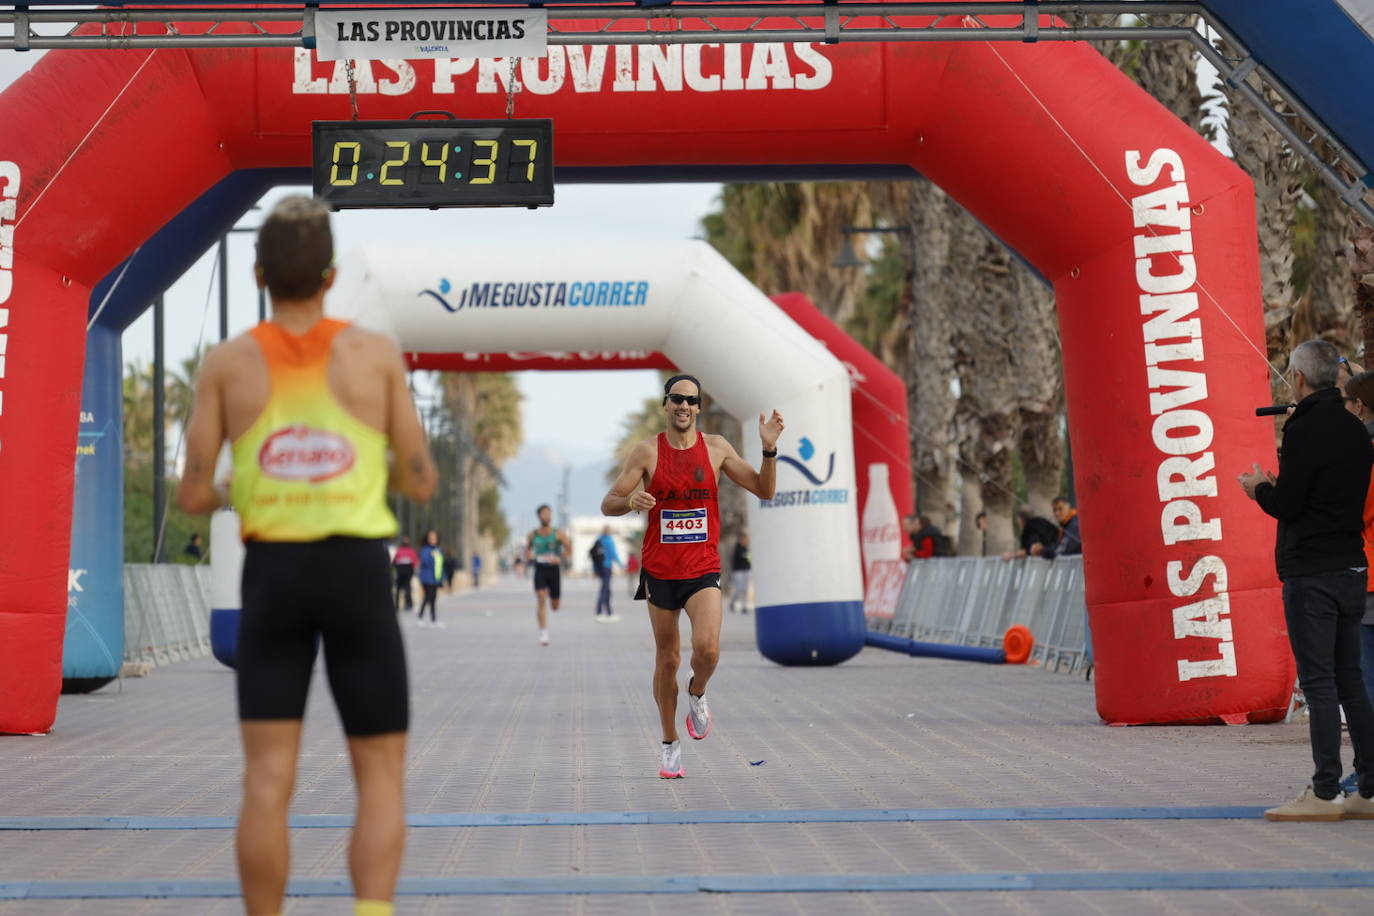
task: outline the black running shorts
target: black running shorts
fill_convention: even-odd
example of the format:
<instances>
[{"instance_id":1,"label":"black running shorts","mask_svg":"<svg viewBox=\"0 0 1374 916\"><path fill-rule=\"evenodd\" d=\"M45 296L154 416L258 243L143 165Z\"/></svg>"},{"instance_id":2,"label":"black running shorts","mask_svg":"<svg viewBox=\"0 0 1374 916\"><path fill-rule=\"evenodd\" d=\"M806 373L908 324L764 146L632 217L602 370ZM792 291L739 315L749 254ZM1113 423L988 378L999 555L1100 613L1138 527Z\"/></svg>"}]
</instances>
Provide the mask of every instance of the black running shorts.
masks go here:
<instances>
[{"instance_id":1,"label":"black running shorts","mask_svg":"<svg viewBox=\"0 0 1374 916\"><path fill-rule=\"evenodd\" d=\"M635 595L635 600L644 600L646 596L649 602L657 608L675 610L684 608L688 600L699 591L709 588L720 589L720 573L716 572L690 579L659 579L645 573L641 572L640 586Z\"/></svg>"},{"instance_id":2,"label":"black running shorts","mask_svg":"<svg viewBox=\"0 0 1374 916\"><path fill-rule=\"evenodd\" d=\"M550 599L557 600L561 598L561 567L555 564L544 564L536 563L534 568L533 583L535 591L548 590Z\"/></svg>"},{"instance_id":3,"label":"black running shorts","mask_svg":"<svg viewBox=\"0 0 1374 916\"><path fill-rule=\"evenodd\" d=\"M303 719L318 641L323 644L327 678L346 734L357 737L404 731L408 729L408 686L404 648L392 596L388 554L381 540L335 537L313 542L247 542L242 579L242 614L236 652L237 688L240 719Z\"/></svg>"}]
</instances>

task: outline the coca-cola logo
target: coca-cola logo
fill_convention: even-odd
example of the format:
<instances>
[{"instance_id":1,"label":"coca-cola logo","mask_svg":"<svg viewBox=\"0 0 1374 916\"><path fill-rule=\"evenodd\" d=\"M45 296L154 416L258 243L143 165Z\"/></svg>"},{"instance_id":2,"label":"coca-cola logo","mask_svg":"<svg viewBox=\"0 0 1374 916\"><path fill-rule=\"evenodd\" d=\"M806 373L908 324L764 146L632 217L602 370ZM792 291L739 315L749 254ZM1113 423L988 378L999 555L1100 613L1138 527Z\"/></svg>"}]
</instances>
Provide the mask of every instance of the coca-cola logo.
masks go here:
<instances>
[{"instance_id":1,"label":"coca-cola logo","mask_svg":"<svg viewBox=\"0 0 1374 916\"><path fill-rule=\"evenodd\" d=\"M303 426L292 426L276 431L267 438L258 454L259 467L267 476L281 480L320 483L348 472L355 463L356 453L351 442L337 433Z\"/></svg>"}]
</instances>

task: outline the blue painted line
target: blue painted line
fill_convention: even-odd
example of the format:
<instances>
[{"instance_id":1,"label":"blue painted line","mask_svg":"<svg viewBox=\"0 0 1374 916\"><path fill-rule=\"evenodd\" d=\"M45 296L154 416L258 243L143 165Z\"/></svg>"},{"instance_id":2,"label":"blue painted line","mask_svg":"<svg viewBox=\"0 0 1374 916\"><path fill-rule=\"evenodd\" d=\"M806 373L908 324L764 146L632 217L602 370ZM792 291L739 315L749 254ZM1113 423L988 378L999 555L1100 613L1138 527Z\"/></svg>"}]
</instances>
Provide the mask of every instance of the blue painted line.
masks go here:
<instances>
[{"instance_id":1,"label":"blue painted line","mask_svg":"<svg viewBox=\"0 0 1374 916\"><path fill-rule=\"evenodd\" d=\"M1124 807L1084 807L927 809L820 809L609 812L469 813L411 814L406 825L416 828L469 828L486 827L735 824L792 824L892 822L1120 820L1192 820L1255 819L1262 816L1264 806L1204 806ZM230 816L154 817L57 817L0 817L0 830L162 830L233 829L237 820ZM290 819L291 828L350 828L353 818L347 815L297 815Z\"/></svg>"},{"instance_id":2,"label":"blue painted line","mask_svg":"<svg viewBox=\"0 0 1374 916\"><path fill-rule=\"evenodd\" d=\"M725 893L743 894L873 892L1120 891L1181 890L1341 889L1374 888L1374 871L1298 871L1238 870L1234 871L1198 871L1014 872L921 874L802 874L546 877L401 878L397 890L398 896L591 895ZM237 881L221 880L72 881L0 882L0 899L93 899L232 898L240 896ZM295 879L287 886L288 897L349 897L354 892L346 878Z\"/></svg>"}]
</instances>

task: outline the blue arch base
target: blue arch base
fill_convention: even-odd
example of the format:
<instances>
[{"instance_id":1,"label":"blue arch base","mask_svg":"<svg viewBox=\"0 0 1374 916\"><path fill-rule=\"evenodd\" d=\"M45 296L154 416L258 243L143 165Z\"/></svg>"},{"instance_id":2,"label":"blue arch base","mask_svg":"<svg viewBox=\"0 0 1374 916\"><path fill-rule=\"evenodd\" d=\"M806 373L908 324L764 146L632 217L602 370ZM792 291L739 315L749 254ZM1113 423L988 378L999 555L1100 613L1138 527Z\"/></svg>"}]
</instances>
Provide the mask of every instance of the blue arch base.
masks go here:
<instances>
[{"instance_id":1,"label":"blue arch base","mask_svg":"<svg viewBox=\"0 0 1374 916\"><path fill-rule=\"evenodd\" d=\"M839 664L856 655L864 646L866 631L863 603L859 601L838 601L766 606L757 608L755 625L757 646L763 656L776 663L790 666Z\"/></svg>"}]
</instances>

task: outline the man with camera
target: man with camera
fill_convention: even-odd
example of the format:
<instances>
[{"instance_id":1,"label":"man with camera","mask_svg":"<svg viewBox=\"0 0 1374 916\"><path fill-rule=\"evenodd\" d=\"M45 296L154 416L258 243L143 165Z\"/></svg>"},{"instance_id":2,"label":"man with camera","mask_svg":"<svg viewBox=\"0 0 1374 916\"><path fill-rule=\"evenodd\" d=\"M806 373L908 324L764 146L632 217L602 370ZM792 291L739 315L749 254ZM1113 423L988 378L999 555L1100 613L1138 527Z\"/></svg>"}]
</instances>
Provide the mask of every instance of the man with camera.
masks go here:
<instances>
[{"instance_id":1,"label":"man with camera","mask_svg":"<svg viewBox=\"0 0 1374 916\"><path fill-rule=\"evenodd\" d=\"M1346 410L1337 384L1340 356L1334 345L1314 339L1298 345L1290 356L1288 378L1298 401L1284 428L1278 477L1256 466L1238 478L1246 493L1278 521L1276 555L1290 640L1310 715L1310 738L1315 768L1312 784L1295 801L1265 811L1265 817L1277 821L1334 821L1349 818L1374 818L1374 710L1361 682L1359 626L1363 611L1367 574L1362 537L1362 512L1374 457L1374 449L1362 424ZM1358 792L1341 800L1341 707L1345 712L1360 771Z\"/></svg>"}]
</instances>

